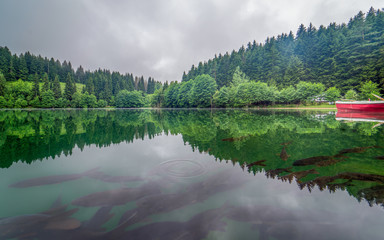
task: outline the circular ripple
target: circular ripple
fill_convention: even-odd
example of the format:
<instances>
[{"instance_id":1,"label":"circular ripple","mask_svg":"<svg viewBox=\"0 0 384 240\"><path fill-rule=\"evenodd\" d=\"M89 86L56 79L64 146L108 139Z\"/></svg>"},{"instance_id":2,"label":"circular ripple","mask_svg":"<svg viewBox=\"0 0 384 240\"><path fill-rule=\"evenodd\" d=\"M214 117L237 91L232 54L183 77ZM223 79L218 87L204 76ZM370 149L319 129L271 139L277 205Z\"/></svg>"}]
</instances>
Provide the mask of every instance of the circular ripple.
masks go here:
<instances>
[{"instance_id":1,"label":"circular ripple","mask_svg":"<svg viewBox=\"0 0 384 240\"><path fill-rule=\"evenodd\" d=\"M161 172L169 176L180 178L187 178L196 177L201 175L205 173L205 171L204 167L200 163L190 160L172 160L161 163L159 167Z\"/></svg>"}]
</instances>

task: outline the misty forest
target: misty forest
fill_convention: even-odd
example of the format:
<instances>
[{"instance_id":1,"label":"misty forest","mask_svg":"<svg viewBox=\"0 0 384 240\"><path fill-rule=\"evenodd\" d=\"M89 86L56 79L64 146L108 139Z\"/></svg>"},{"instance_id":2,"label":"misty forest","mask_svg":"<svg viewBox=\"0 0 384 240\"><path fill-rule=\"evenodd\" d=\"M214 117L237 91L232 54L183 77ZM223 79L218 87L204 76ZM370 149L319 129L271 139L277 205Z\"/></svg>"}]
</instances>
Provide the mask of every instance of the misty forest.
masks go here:
<instances>
[{"instance_id":1,"label":"misty forest","mask_svg":"<svg viewBox=\"0 0 384 240\"><path fill-rule=\"evenodd\" d=\"M300 25L296 33L291 32L268 38L264 43L250 42L237 51L227 52L194 66L188 71L183 73L181 81L173 81L162 83L152 78L137 77L130 73L123 74L100 69L92 72L79 66L75 71L71 63L34 55L29 52L18 55L14 54L6 47L0 47L0 108L23 108L27 107L58 108L72 107L77 108L91 108L111 106L119 107L164 107L175 108L198 107L241 107L264 106L279 104L312 104L317 99L332 102L341 98L350 99L365 99L372 98L371 93L381 94L384 83L384 11L371 8L366 14L361 11L346 24L331 23L327 26Z\"/></svg>"}]
</instances>

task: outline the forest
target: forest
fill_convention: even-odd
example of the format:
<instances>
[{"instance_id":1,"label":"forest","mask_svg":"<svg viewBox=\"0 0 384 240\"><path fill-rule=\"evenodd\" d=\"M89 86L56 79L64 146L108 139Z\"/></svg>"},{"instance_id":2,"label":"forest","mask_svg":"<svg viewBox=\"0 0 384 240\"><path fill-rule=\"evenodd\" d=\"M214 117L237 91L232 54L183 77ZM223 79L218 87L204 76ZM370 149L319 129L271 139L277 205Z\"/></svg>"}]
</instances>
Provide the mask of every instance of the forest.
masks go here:
<instances>
[{"instance_id":1,"label":"forest","mask_svg":"<svg viewBox=\"0 0 384 240\"><path fill-rule=\"evenodd\" d=\"M212 59L199 63L197 67L193 65L189 71L183 74L180 82L162 83L151 78L137 77L127 73L123 74L99 69L95 71L84 70L80 65L75 72L70 62L36 56L28 52L18 55L14 54L6 47L0 47L0 108L21 108L26 107L59 108L63 107L88 108L112 106L117 107L165 107L174 108L197 107L247 107L280 104L310 104L321 101L333 102L341 98L350 99L364 99L373 98L371 93L381 95L384 84L384 11L371 8L366 14L361 11L346 23L338 24L334 23L317 28L310 23L308 27L301 23L296 33L290 32L266 39L265 43L250 42L238 50L216 56Z\"/></svg>"},{"instance_id":2,"label":"forest","mask_svg":"<svg viewBox=\"0 0 384 240\"><path fill-rule=\"evenodd\" d=\"M16 108L29 107L57 108L66 107L88 107L92 108L96 107L115 106L114 98L121 90L134 91L140 91L143 95L153 93L155 89L159 88L163 85L151 77L147 78L135 76L131 73L122 74L118 72L112 72L108 70L99 69L95 71L84 70L80 65L75 71L70 62L65 61L61 63L59 60L44 58L41 56L36 56L28 52L18 55L14 54L6 47L0 47L0 107Z\"/></svg>"},{"instance_id":3,"label":"forest","mask_svg":"<svg viewBox=\"0 0 384 240\"><path fill-rule=\"evenodd\" d=\"M200 62L197 67L193 65L188 73L184 73L182 81L188 81L202 74L208 74L214 78L219 88L230 85L233 74L238 66L252 80L264 82L282 89L297 84L301 81L321 83L327 88L336 87L345 92L352 88L358 88L362 81L371 81L378 84L382 89L384 82L384 43L383 39L384 27L384 11L371 8L367 14L360 12L346 24L331 23L328 27L322 26L317 28L311 24L307 27L301 24L295 36L292 31L287 34L282 34L276 37L269 38L263 43L249 42L246 47L242 46L238 51L234 50L230 53L220 54L204 63Z\"/></svg>"}]
</instances>

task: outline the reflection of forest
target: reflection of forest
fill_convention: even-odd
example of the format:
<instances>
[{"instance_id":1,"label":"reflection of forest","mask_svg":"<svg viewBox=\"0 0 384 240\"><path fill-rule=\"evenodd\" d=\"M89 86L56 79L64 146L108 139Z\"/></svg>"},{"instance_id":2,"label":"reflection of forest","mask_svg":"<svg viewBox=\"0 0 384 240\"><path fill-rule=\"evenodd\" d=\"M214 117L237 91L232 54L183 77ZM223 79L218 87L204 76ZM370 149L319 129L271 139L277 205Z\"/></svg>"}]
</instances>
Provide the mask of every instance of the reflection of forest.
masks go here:
<instances>
[{"instance_id":1,"label":"reflection of forest","mask_svg":"<svg viewBox=\"0 0 384 240\"><path fill-rule=\"evenodd\" d=\"M381 185L384 181L379 176L383 175L384 162L375 157L384 155L384 149L377 146L384 146L381 127L372 128L376 123L345 123L336 121L333 114L322 114L306 112L287 112L224 110L210 111L202 110L56 110L43 110L39 111L0 111L0 152L1 158L0 167L5 168L11 166L13 162L20 161L30 163L35 160L70 154L75 145L81 149L88 145L94 144L101 147L120 142L131 142L137 139L152 138L160 134L182 134L184 142L189 144L193 149L212 155L217 159L231 161L254 173L265 172L267 176L290 182L295 179L301 188L307 187L311 189L315 186L332 191L345 188L359 199L364 198L373 203L383 203L384 195Z\"/></svg>"}]
</instances>

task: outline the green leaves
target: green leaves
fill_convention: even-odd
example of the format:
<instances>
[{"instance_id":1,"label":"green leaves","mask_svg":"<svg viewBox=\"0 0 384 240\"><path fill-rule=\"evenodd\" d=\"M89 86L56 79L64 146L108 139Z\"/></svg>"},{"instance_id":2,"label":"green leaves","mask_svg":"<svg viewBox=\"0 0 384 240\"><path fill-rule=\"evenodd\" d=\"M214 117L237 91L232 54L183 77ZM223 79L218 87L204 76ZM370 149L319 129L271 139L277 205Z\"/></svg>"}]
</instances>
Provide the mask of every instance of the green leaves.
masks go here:
<instances>
[{"instance_id":1,"label":"green leaves","mask_svg":"<svg viewBox=\"0 0 384 240\"><path fill-rule=\"evenodd\" d=\"M325 88L323 84L319 83L302 82L298 82L300 83L296 86L297 92L297 99L302 102L309 100L314 97L320 94L324 91Z\"/></svg>"},{"instance_id":2,"label":"green leaves","mask_svg":"<svg viewBox=\"0 0 384 240\"><path fill-rule=\"evenodd\" d=\"M357 100L359 96L358 95L356 91L352 89L348 90L344 97L345 99L350 100Z\"/></svg>"},{"instance_id":3,"label":"green leaves","mask_svg":"<svg viewBox=\"0 0 384 240\"><path fill-rule=\"evenodd\" d=\"M0 70L0 96L4 96L6 88L5 84L6 82L6 80L4 76L1 72Z\"/></svg>"},{"instance_id":4,"label":"green leaves","mask_svg":"<svg viewBox=\"0 0 384 240\"><path fill-rule=\"evenodd\" d=\"M204 108L211 107L213 103L212 101L213 96L217 89L217 85L214 79L207 74L203 74L196 77L195 79L180 83L175 82L171 82L169 86L164 92L164 97L165 107L195 107Z\"/></svg>"},{"instance_id":5,"label":"green leaves","mask_svg":"<svg viewBox=\"0 0 384 240\"><path fill-rule=\"evenodd\" d=\"M332 87L328 89L325 93L325 97L327 101L334 102L340 98L340 94L341 95L339 90L335 87Z\"/></svg>"},{"instance_id":6,"label":"green leaves","mask_svg":"<svg viewBox=\"0 0 384 240\"><path fill-rule=\"evenodd\" d=\"M374 83L371 81L367 81L363 83L362 84L360 88L361 95L360 96L361 100L376 99L372 94L372 93L376 95L380 95L378 87L378 84Z\"/></svg>"},{"instance_id":7,"label":"green leaves","mask_svg":"<svg viewBox=\"0 0 384 240\"><path fill-rule=\"evenodd\" d=\"M64 95L64 96L67 100L71 101L72 99L73 94L76 92L76 86L73 81L70 73L68 73L67 76L65 84Z\"/></svg>"},{"instance_id":8,"label":"green leaves","mask_svg":"<svg viewBox=\"0 0 384 240\"><path fill-rule=\"evenodd\" d=\"M217 85L214 79L208 75L206 74L205 74L197 76L193 81L194 81L193 87L191 93L191 106L200 107L207 108L205 107L210 107L212 104L212 97L217 89Z\"/></svg>"},{"instance_id":9,"label":"green leaves","mask_svg":"<svg viewBox=\"0 0 384 240\"><path fill-rule=\"evenodd\" d=\"M116 104L116 107L121 108L134 108L143 107L144 105L144 98L141 92L137 91L132 91L130 92L126 90L121 90L117 95L115 100Z\"/></svg>"}]
</instances>

